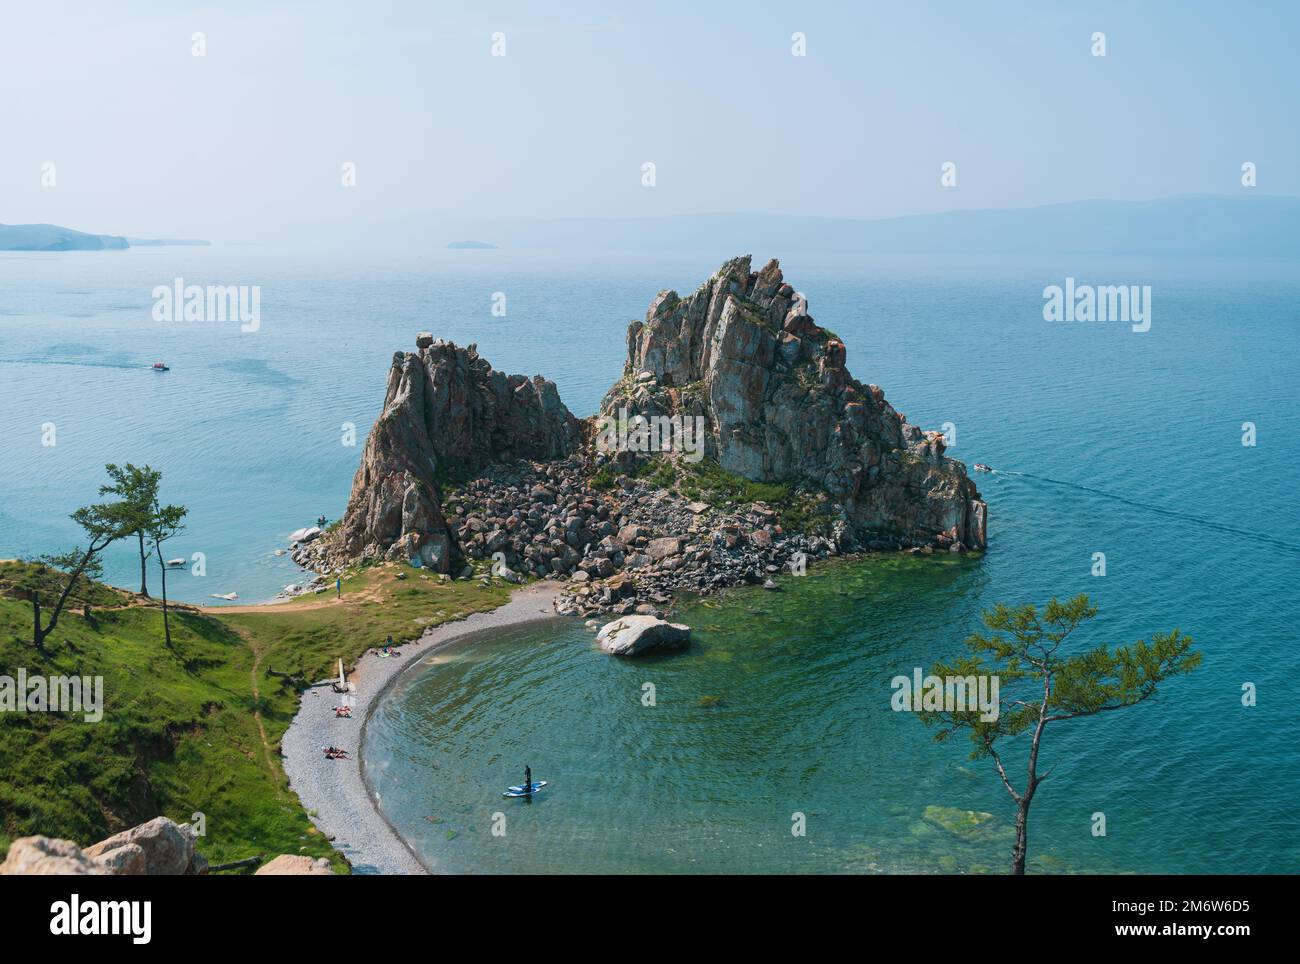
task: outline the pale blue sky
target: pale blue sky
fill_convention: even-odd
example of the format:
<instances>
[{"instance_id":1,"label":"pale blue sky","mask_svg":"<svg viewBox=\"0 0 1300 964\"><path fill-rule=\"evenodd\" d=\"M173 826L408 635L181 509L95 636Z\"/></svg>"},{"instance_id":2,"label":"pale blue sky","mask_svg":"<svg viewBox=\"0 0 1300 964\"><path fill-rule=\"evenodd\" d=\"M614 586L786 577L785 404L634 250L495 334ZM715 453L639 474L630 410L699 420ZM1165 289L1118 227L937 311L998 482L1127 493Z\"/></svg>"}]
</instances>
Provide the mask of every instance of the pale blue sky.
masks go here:
<instances>
[{"instance_id":1,"label":"pale blue sky","mask_svg":"<svg viewBox=\"0 0 1300 964\"><path fill-rule=\"evenodd\" d=\"M0 222L55 222L97 232L208 237L219 240L403 239L452 223L483 218L650 215L732 211L871 217L1097 198L1139 199L1190 193L1237 193L1242 161L1258 164L1260 194L1300 194L1300 69L1292 46L1300 32L1300 3L1155 3L535 3L464 5L400 2L297 3L249 0L213 5L164 2L4 2L0 3ZM340 164L357 162L359 187L340 187ZM940 188L940 164L958 163L958 187ZM1107 57L1090 55L1092 32L1107 33ZM40 187L41 164L56 163L57 187ZM191 33L207 34L207 57L191 56ZM640 186L644 161L657 164L657 187ZM807 35L807 57L789 52L795 30ZM506 57L489 54L495 31L506 34Z\"/></svg>"}]
</instances>

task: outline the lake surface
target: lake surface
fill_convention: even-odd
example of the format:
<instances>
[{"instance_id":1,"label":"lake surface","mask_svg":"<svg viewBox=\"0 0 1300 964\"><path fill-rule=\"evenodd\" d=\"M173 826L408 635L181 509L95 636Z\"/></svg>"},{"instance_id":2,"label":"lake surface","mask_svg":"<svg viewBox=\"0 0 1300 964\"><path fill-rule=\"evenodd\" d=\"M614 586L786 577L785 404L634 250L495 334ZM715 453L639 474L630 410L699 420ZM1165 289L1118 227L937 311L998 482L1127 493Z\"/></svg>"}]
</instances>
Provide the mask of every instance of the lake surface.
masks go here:
<instances>
[{"instance_id":1,"label":"lake surface","mask_svg":"<svg viewBox=\"0 0 1300 964\"><path fill-rule=\"evenodd\" d=\"M580 624L527 630L443 652L438 664L406 676L373 718L365 758L387 814L428 860L463 870L1002 870L1010 802L986 763L966 761L964 745L934 745L918 720L889 711L890 678L956 653L984 607L1089 592L1102 607L1089 642L1126 642L1177 626L1196 637L1205 665L1169 686L1164 701L1050 732L1044 759L1065 761L1039 794L1031 820L1031 857L1050 858L1044 869L1295 872L1300 866L1300 825L1291 808L1300 769L1291 681L1300 665L1293 615L1285 610L1300 577L1300 536L1295 530L1299 281L1294 266L1228 262L830 260L789 254L786 278L809 297L812 314L846 340L849 369L924 428L956 425L954 456L1006 471L976 478L990 506L990 552L981 560L874 558L787 582L783 595L750 592L683 611L698 640L687 653L642 663L604 658ZM689 292L726 258L626 261L600 256L459 250L358 259L236 247L0 256L0 557L37 554L76 542L67 513L94 498L105 461L149 462L164 471L164 497L190 507L189 529L169 546L169 557L205 553L207 575L170 578L174 595L194 602L234 590L243 602L268 598L299 574L279 549L292 529L341 512L395 350L411 349L418 329L477 345L496 368L552 377L575 414L590 414L623 366L626 326L664 286ZM1070 276L1093 284L1152 284L1152 328L1044 322L1041 290ZM190 283L261 285L261 326L152 320L152 289L180 276ZM925 818L926 806L991 811L1002 822L970 841ZM524 762L553 785L534 803L503 807L500 789L521 779ZM128 546L106 559L109 580L130 586L138 575ZM807 837L790 836L793 812L807 815ZM1241 707L1244 682L1257 685L1259 706ZM1093 812L1107 814L1107 837L1091 836ZM657 706L641 706L642 683L656 683ZM507 813L506 837L491 836L493 813ZM507 317L491 315L493 293L507 294ZM357 446L340 445L343 422L356 424ZM1091 576L1093 553L1106 553L1107 576ZM1241 445L1244 421L1257 425L1258 445ZM41 445L44 424L56 425L57 445Z\"/></svg>"}]
</instances>

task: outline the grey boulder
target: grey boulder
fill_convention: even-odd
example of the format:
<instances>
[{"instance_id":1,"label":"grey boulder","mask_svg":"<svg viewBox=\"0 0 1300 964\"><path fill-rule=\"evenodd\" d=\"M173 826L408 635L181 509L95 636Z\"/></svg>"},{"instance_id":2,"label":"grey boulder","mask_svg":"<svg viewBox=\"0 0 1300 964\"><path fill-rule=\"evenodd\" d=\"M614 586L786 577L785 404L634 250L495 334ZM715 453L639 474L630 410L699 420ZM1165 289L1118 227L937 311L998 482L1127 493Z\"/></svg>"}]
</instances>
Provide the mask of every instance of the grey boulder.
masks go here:
<instances>
[{"instance_id":1,"label":"grey boulder","mask_svg":"<svg viewBox=\"0 0 1300 964\"><path fill-rule=\"evenodd\" d=\"M689 642L691 630L687 625L674 623L649 615L631 615L621 617L603 626L597 636L597 641L603 651L612 655L633 656L652 650L684 647Z\"/></svg>"}]
</instances>

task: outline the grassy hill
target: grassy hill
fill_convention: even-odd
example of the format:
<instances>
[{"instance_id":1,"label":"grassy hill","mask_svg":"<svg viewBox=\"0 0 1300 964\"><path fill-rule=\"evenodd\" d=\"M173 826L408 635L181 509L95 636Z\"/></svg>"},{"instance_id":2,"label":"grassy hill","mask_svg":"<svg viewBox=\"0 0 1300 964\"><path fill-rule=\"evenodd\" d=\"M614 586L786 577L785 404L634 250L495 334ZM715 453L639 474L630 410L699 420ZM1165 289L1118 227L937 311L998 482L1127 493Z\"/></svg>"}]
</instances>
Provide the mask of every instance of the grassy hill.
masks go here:
<instances>
[{"instance_id":1,"label":"grassy hill","mask_svg":"<svg viewBox=\"0 0 1300 964\"><path fill-rule=\"evenodd\" d=\"M198 849L214 864L255 856L291 853L330 857L340 871L344 863L315 829L287 782L280 760L279 741L297 709L299 680L318 680L331 674L339 657L348 664L389 634L400 641L418 637L425 627L498 606L508 598L508 586L483 588L473 581L442 582L419 571L389 563L346 575L342 601L331 593L264 607L243 607L223 615L188 607L172 610L172 648L163 644L162 614L155 604L100 584L88 584L64 613L42 656L31 645L31 604L19 597L25 588L52 584L55 574L25 563L0 562L0 673L103 676L105 712L100 723L87 723L80 714L0 712L0 858L15 837L38 833L88 844L158 815L187 822L196 811L206 815L206 835ZM82 603L92 604L90 621L82 616Z\"/></svg>"}]
</instances>

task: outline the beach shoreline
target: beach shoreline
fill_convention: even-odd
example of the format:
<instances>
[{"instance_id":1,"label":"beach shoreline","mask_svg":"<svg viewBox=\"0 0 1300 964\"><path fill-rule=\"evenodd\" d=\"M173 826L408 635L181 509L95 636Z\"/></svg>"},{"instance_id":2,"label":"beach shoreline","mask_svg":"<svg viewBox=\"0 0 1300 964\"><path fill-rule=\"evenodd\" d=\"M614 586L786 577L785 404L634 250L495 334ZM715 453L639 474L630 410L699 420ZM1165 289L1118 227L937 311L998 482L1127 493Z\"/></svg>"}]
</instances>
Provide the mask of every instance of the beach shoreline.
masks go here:
<instances>
[{"instance_id":1,"label":"beach shoreline","mask_svg":"<svg viewBox=\"0 0 1300 964\"><path fill-rule=\"evenodd\" d=\"M547 580L518 588L503 606L429 628L419 639L401 646L393 656L382 658L369 651L359 659L349 681L355 684L351 719L336 718L333 709L341 700L324 680L302 693L297 711L281 742L282 763L290 785L317 828L349 862L356 874L426 874L437 870L424 864L394 829L372 797L363 775L362 747L369 718L380 699L399 676L445 646L509 627L564 618L554 612L553 599L561 584ZM349 750L349 759L325 759L322 748L331 745Z\"/></svg>"}]
</instances>

